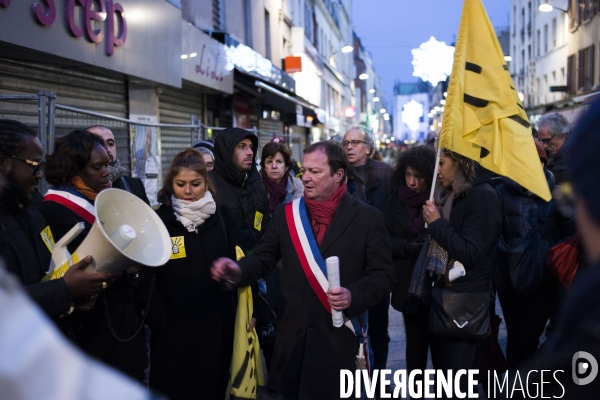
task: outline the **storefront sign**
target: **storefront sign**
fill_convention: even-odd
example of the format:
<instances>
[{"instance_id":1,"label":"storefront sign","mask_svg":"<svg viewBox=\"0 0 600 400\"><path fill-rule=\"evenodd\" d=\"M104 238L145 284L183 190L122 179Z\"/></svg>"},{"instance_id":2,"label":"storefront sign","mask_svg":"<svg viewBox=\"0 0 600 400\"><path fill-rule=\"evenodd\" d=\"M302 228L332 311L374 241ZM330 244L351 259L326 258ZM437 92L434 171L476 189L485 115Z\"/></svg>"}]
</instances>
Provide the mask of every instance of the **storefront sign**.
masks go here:
<instances>
[{"instance_id":1,"label":"storefront sign","mask_svg":"<svg viewBox=\"0 0 600 400\"><path fill-rule=\"evenodd\" d=\"M233 94L233 81L234 83L233 71L226 69L226 51L224 45L186 22L182 21L182 78L226 93Z\"/></svg>"},{"instance_id":2,"label":"storefront sign","mask_svg":"<svg viewBox=\"0 0 600 400\"><path fill-rule=\"evenodd\" d=\"M180 67L181 45L181 10L163 0L25 0L12 2L8 0L0 0L0 41L16 45L126 74L181 88L181 71Z\"/></svg>"}]
</instances>

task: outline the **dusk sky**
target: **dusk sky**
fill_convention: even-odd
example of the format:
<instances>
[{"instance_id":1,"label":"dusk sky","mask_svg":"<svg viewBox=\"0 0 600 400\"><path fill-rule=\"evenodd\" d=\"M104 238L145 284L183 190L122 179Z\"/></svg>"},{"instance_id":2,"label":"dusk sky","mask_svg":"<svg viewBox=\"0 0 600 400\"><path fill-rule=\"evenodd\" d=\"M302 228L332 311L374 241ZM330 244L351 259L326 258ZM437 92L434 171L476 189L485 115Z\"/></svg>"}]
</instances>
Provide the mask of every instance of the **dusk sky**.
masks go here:
<instances>
[{"instance_id":1,"label":"dusk sky","mask_svg":"<svg viewBox=\"0 0 600 400\"><path fill-rule=\"evenodd\" d=\"M364 46L371 54L376 71L381 76L387 102L387 109L391 110L394 81L414 82L419 79L411 75L413 71L411 50L417 48L432 36L449 44L453 43L457 33L464 0L353 0L354 27ZM510 0L482 0L482 1L494 27L509 26Z\"/></svg>"}]
</instances>

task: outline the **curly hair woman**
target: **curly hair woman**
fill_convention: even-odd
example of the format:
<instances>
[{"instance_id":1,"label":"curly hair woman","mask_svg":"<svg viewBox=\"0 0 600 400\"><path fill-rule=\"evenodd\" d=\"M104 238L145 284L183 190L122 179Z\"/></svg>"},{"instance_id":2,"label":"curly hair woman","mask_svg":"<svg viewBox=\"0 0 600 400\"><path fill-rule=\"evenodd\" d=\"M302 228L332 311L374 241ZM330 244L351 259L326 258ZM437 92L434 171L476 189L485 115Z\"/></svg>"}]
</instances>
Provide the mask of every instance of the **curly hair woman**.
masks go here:
<instances>
[{"instance_id":1,"label":"curly hair woman","mask_svg":"<svg viewBox=\"0 0 600 400\"><path fill-rule=\"evenodd\" d=\"M429 312L429 307L421 302L408 299L407 293L417 258L423 245L425 230L422 208L428 198L433 178L435 163L435 152L429 147L419 146L413 147L404 152L398 153L392 178L393 194L384 204L382 210L392 246L392 254L398 280L392 292L392 307L403 313L407 344L406 351L406 357L408 374L414 369L424 370L427 365L427 358L430 342L427 327Z\"/></svg>"}]
</instances>

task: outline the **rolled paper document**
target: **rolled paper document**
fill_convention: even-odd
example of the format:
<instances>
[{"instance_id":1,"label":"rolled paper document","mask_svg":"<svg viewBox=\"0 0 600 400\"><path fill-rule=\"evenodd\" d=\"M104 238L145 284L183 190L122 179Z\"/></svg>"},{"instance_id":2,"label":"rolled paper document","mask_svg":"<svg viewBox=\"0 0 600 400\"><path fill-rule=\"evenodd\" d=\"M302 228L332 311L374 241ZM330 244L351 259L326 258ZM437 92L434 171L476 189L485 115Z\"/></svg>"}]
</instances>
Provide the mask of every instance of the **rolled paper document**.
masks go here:
<instances>
[{"instance_id":1,"label":"rolled paper document","mask_svg":"<svg viewBox=\"0 0 600 400\"><path fill-rule=\"evenodd\" d=\"M327 275L329 285L329 289L334 289L340 287L339 262L339 258L337 256L333 256L326 259L326 263ZM342 311L337 311L332 309L332 319L334 327L341 327L344 323Z\"/></svg>"},{"instance_id":2,"label":"rolled paper document","mask_svg":"<svg viewBox=\"0 0 600 400\"><path fill-rule=\"evenodd\" d=\"M449 271L448 275L448 279L451 283L455 280L465 276L466 275L466 271L463 265L463 264L458 261L453 262L453 266Z\"/></svg>"}]
</instances>

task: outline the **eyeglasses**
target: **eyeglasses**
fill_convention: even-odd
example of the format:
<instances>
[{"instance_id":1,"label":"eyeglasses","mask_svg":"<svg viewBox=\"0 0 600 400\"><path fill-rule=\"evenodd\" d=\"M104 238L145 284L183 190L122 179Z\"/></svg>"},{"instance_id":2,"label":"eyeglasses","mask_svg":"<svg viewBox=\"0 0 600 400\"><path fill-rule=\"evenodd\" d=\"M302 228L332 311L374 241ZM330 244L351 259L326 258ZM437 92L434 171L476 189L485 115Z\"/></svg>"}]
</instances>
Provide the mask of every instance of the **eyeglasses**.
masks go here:
<instances>
[{"instance_id":1,"label":"eyeglasses","mask_svg":"<svg viewBox=\"0 0 600 400\"><path fill-rule=\"evenodd\" d=\"M552 135L550 138L542 139L538 139L538 141L544 145L549 146L551 141L555 136L556 135Z\"/></svg>"},{"instance_id":2,"label":"eyeglasses","mask_svg":"<svg viewBox=\"0 0 600 400\"><path fill-rule=\"evenodd\" d=\"M349 141L344 141L341 143L343 147L347 147L350 143L352 147L356 147L361 143L367 144L365 143L367 142L360 140L353 140Z\"/></svg>"},{"instance_id":3,"label":"eyeglasses","mask_svg":"<svg viewBox=\"0 0 600 400\"><path fill-rule=\"evenodd\" d=\"M21 161L26 163L34 168L33 171L33 175L37 175L37 173L44 169L46 164L45 160L38 162L26 159L21 158L13 155L12 158L14 158Z\"/></svg>"}]
</instances>

